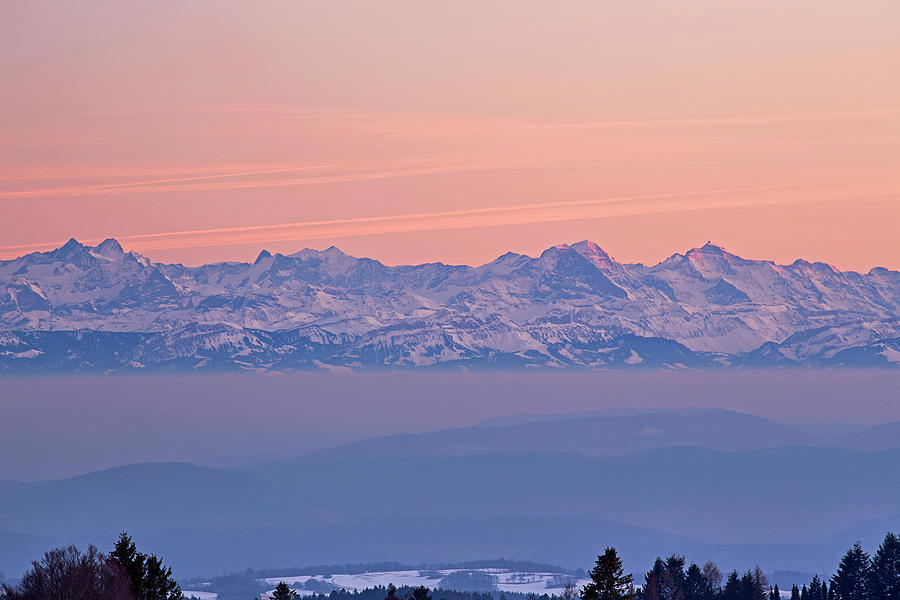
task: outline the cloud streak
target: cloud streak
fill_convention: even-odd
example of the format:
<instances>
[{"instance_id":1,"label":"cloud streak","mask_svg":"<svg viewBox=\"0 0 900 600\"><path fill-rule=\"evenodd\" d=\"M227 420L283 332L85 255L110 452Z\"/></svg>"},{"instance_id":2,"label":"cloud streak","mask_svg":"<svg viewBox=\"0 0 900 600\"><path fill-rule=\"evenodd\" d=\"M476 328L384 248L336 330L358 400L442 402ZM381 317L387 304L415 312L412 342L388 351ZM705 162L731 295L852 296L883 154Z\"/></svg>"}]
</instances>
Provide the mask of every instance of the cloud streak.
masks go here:
<instances>
[{"instance_id":1,"label":"cloud streak","mask_svg":"<svg viewBox=\"0 0 900 600\"><path fill-rule=\"evenodd\" d=\"M711 209L721 209L827 201L846 197L846 192L837 192L815 186L768 185L759 186L723 188L654 194L606 197L585 200L494 206L455 210L336 219L301 221L272 224L158 232L120 236L119 241L141 251L307 241L426 231L494 227ZM63 242L57 242L0 247L3 254L56 247ZM854 195L871 197L898 193L881 190L857 190ZM101 239L83 240L91 244L99 243Z\"/></svg>"},{"instance_id":2,"label":"cloud streak","mask_svg":"<svg viewBox=\"0 0 900 600\"><path fill-rule=\"evenodd\" d=\"M437 174L497 168L511 165L487 164L458 164L460 165L437 166L309 177L272 179L268 180L209 181L208 180L253 176L294 171L304 171L329 168L334 165L319 165L278 170L249 172L186 178L153 180L126 183L33 190L5 191L0 193L0 200L28 199L140 194L165 192L218 191L249 189L260 189L317 185L414 177Z\"/></svg>"}]
</instances>

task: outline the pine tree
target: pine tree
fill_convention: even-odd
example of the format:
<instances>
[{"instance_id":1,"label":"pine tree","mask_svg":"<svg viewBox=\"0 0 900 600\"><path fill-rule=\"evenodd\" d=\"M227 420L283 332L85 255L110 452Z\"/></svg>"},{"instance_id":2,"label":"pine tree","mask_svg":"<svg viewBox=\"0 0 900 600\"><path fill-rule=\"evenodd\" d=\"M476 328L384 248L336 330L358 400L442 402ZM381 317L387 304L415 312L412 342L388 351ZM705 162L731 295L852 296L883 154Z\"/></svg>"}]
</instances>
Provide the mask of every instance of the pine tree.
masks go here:
<instances>
[{"instance_id":1,"label":"pine tree","mask_svg":"<svg viewBox=\"0 0 900 600\"><path fill-rule=\"evenodd\" d=\"M110 556L125 572L131 581L132 588L132 592L136 598L144 598L143 582L146 576L146 556L136 551L136 546L132 539L124 530L120 535Z\"/></svg>"},{"instance_id":2,"label":"pine tree","mask_svg":"<svg viewBox=\"0 0 900 600\"><path fill-rule=\"evenodd\" d=\"M796 584L795 583L792 587L790 600L800 600L801 596L800 595L800 591Z\"/></svg>"},{"instance_id":3,"label":"pine tree","mask_svg":"<svg viewBox=\"0 0 900 600\"><path fill-rule=\"evenodd\" d=\"M666 578L665 573L666 570L665 565L661 558L657 557L650 571L645 576L645 584L642 591L642 596L643 600L666 600L668 597L668 593L665 587L665 582Z\"/></svg>"},{"instance_id":4,"label":"pine tree","mask_svg":"<svg viewBox=\"0 0 900 600\"><path fill-rule=\"evenodd\" d=\"M664 586L666 593L665 600L685 600L685 571L684 573L685 557L673 554L666 559L665 564L665 575Z\"/></svg>"},{"instance_id":5,"label":"pine tree","mask_svg":"<svg viewBox=\"0 0 900 600\"><path fill-rule=\"evenodd\" d=\"M122 531L112 553L108 557L125 572L130 580L132 593L137 600L183 600L182 591L172 576L172 570L163 564L161 560L155 555L148 555L138 552L132 538Z\"/></svg>"},{"instance_id":6,"label":"pine tree","mask_svg":"<svg viewBox=\"0 0 900 600\"><path fill-rule=\"evenodd\" d=\"M685 576L684 585L684 596L685 600L713 600L715 592L710 583L698 565L692 563L688 568Z\"/></svg>"},{"instance_id":7,"label":"pine tree","mask_svg":"<svg viewBox=\"0 0 900 600\"><path fill-rule=\"evenodd\" d=\"M433 600L429 592L429 588L423 585L421 585L413 590L413 600Z\"/></svg>"},{"instance_id":8,"label":"pine tree","mask_svg":"<svg viewBox=\"0 0 900 600\"><path fill-rule=\"evenodd\" d=\"M729 574L720 596L721 600L743 600L740 579L736 570L734 570Z\"/></svg>"},{"instance_id":9,"label":"pine tree","mask_svg":"<svg viewBox=\"0 0 900 600\"><path fill-rule=\"evenodd\" d=\"M271 596L272 600L293 600L298 594L293 590L284 582L280 582L276 587Z\"/></svg>"},{"instance_id":10,"label":"pine tree","mask_svg":"<svg viewBox=\"0 0 900 600\"><path fill-rule=\"evenodd\" d=\"M155 555L149 555L146 560L146 575L143 584L143 595L142 600L180 600L183 596L180 588L172 576L172 569L164 565L160 559Z\"/></svg>"},{"instance_id":11,"label":"pine tree","mask_svg":"<svg viewBox=\"0 0 900 600\"><path fill-rule=\"evenodd\" d=\"M871 565L869 582L871 596L880 600L900 600L900 538L893 533L889 532L875 553Z\"/></svg>"},{"instance_id":12,"label":"pine tree","mask_svg":"<svg viewBox=\"0 0 900 600\"><path fill-rule=\"evenodd\" d=\"M840 562L837 573L833 576L831 588L836 600L869 600L868 589L870 560L858 541L844 556Z\"/></svg>"},{"instance_id":13,"label":"pine tree","mask_svg":"<svg viewBox=\"0 0 900 600\"><path fill-rule=\"evenodd\" d=\"M809 587L809 591L808 600L826 600L822 595L822 591L821 582L818 575L814 575L810 583Z\"/></svg>"},{"instance_id":14,"label":"pine tree","mask_svg":"<svg viewBox=\"0 0 900 600\"><path fill-rule=\"evenodd\" d=\"M779 588L777 584L775 584L774 588L771 589L769 593L769 600L780 600L781 597Z\"/></svg>"},{"instance_id":15,"label":"pine tree","mask_svg":"<svg viewBox=\"0 0 900 600\"><path fill-rule=\"evenodd\" d=\"M760 591L758 587L757 581L752 572L748 571L741 577L740 584L740 598L743 600L765 600L765 596L760 596Z\"/></svg>"},{"instance_id":16,"label":"pine tree","mask_svg":"<svg viewBox=\"0 0 900 600\"><path fill-rule=\"evenodd\" d=\"M582 600L626 600L634 597L632 574L625 575L621 559L613 547L607 547L603 555L598 556L595 566L589 574L591 582L585 585L582 591Z\"/></svg>"}]
</instances>

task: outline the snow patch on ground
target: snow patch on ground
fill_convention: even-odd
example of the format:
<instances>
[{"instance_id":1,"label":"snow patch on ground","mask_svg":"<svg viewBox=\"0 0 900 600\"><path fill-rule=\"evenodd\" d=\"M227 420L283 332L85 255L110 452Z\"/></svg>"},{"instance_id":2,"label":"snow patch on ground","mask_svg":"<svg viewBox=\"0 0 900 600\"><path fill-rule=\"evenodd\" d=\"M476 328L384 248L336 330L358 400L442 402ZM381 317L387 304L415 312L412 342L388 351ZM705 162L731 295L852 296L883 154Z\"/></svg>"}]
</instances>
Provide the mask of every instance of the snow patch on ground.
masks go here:
<instances>
[{"instance_id":1,"label":"snow patch on ground","mask_svg":"<svg viewBox=\"0 0 900 600\"><path fill-rule=\"evenodd\" d=\"M301 595L312 595L311 591L304 589L305 582L315 579L350 591L388 585L416 587L423 585L432 589L438 586L441 578L447 575L463 571L485 573L496 578L496 587L499 591L544 594L559 593L567 581L572 581L580 588L588 581L560 573L538 573L515 571L500 569L447 569L423 571L413 570L363 573L359 574L305 575L300 576L268 578L259 581L274 586L281 582L287 583Z\"/></svg>"}]
</instances>

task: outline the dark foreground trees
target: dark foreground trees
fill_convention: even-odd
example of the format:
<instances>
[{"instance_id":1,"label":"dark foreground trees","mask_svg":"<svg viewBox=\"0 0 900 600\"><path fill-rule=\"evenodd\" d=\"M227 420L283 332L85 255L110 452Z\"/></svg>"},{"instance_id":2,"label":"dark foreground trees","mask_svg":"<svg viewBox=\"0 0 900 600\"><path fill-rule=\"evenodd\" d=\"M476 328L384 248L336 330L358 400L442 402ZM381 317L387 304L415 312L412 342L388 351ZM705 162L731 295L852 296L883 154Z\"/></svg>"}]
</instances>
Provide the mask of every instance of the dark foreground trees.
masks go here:
<instances>
[{"instance_id":1,"label":"dark foreground trees","mask_svg":"<svg viewBox=\"0 0 900 600\"><path fill-rule=\"evenodd\" d=\"M871 564L869 575L869 590L872 597L887 600L900 600L900 538L893 533L888 533L879 547L876 551Z\"/></svg>"},{"instance_id":2,"label":"dark foreground trees","mask_svg":"<svg viewBox=\"0 0 900 600\"><path fill-rule=\"evenodd\" d=\"M694 563L684 570L685 559L675 554L666 559L657 558L637 595L640 600L777 600L781 593L777 586L771 587L761 569L756 568L742 574L733 570L723 582L715 564L707 563L702 569ZM843 557L835 574L828 580L815 575L810 582L798 588L795 584L790 593L791 600L900 600L900 538L889 532L871 559L858 542Z\"/></svg>"},{"instance_id":3,"label":"dark foreground trees","mask_svg":"<svg viewBox=\"0 0 900 600\"><path fill-rule=\"evenodd\" d=\"M293 590L284 582L280 582L276 587L273 592L271 596L272 600L292 600L297 597L298 594Z\"/></svg>"},{"instance_id":4,"label":"dark foreground trees","mask_svg":"<svg viewBox=\"0 0 900 600\"><path fill-rule=\"evenodd\" d=\"M83 553L74 546L49 550L41 560L32 563L32 567L24 576L19 585L14 588L4 586L4 594L11 600L133 600L130 581L125 572L113 561L91 546Z\"/></svg>"},{"instance_id":5,"label":"dark foreground trees","mask_svg":"<svg viewBox=\"0 0 900 600\"><path fill-rule=\"evenodd\" d=\"M138 552L132 538L123 531L119 538L110 557L129 577L134 599L139 600L181 600L182 596L181 590L172 575L172 569L163 564L159 557Z\"/></svg>"},{"instance_id":6,"label":"dark foreground trees","mask_svg":"<svg viewBox=\"0 0 900 600\"><path fill-rule=\"evenodd\" d=\"M84 553L73 546L48 551L40 561L36 561L16 587L0 586L0 600L182 600L183 596L168 567L156 555L140 553L131 538L123 532L110 555L104 555L91 545ZM725 579L714 563L708 562L701 567L694 563L687 565L684 556L672 555L665 559L657 558L639 590L634 588L632 575L625 573L622 560L614 548L608 548L599 556L580 595L583 600L774 600L780 599L779 587L770 585L759 567L742 573L733 570ZM817 575L799 588L795 584L790 593L791 600L900 600L900 538L889 532L871 557L857 543L844 555L836 572L831 578L822 579ZM483 592L436 590L434 594L425 586L398 589L392 585L360 591L336 590L327 595L306 596L307 600L386 600L440 600L496 600L496 588ZM219 592L221 600L250 600L267 588L259 583L258 575L248 569L245 585L231 596L217 584L208 591ZM541 600L573 600L579 596L574 585L568 585L562 596L528 594ZM296 595L290 587L282 582L271 596L276 600L286 600ZM512 600L523 600L524 595L511 593Z\"/></svg>"},{"instance_id":7,"label":"dark foreground trees","mask_svg":"<svg viewBox=\"0 0 900 600\"><path fill-rule=\"evenodd\" d=\"M183 600L181 590L172 576L172 572L157 556L138 553L130 537L122 533L113 552L109 556L100 552L92 545L83 553L74 546L54 549L46 553L41 561L35 561L16 587L3 586L0 596L10 600Z\"/></svg>"},{"instance_id":8,"label":"dark foreground trees","mask_svg":"<svg viewBox=\"0 0 900 600\"><path fill-rule=\"evenodd\" d=\"M627 600L634 597L633 578L631 574L625 574L621 559L614 548L607 547L604 554L598 556L595 566L589 573L591 581L584 586L581 594L582 600Z\"/></svg>"}]
</instances>

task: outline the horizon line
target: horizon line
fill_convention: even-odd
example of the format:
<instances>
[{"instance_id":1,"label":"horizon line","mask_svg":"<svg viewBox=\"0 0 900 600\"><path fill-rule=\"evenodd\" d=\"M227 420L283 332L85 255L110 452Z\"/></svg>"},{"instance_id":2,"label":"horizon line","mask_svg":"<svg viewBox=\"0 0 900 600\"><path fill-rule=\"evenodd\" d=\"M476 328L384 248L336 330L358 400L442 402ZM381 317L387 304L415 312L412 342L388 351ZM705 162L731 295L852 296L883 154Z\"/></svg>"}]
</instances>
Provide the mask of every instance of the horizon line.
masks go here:
<instances>
[{"instance_id":1,"label":"horizon line","mask_svg":"<svg viewBox=\"0 0 900 600\"><path fill-rule=\"evenodd\" d=\"M801 262L813 265L824 265L839 273L855 273L863 275L879 269L894 272L900 271L882 266L874 266L864 273L854 269L841 269L828 262L797 257L792 263L778 263L771 259L748 259L728 250L726 246L708 240L700 245L691 247L683 252L675 252L652 264L637 262L621 262L608 253L594 240L585 239L573 242L561 242L545 247L538 256L511 251L499 254L493 259L480 264L448 263L441 261L429 261L417 263L409 263L387 264L375 258L349 254L333 243L322 251L306 246L288 254L281 252L272 252L263 247L256 254L256 258L247 261L235 260L216 261L190 265L177 262L166 262L150 260L151 264L168 265L178 265L187 268L199 268L204 266L230 264L253 265L264 253L273 256L294 257L305 251L321 254L333 249L345 256L359 260L372 260L388 268L406 266L420 266L432 264L438 264L450 267L464 267L475 269L488 265L510 254L534 260L539 258L549 250L559 248L571 248L580 244L588 244L596 247L615 263L625 266L638 265L652 268L676 257L687 257L690 253L710 247L741 260L760 263L768 263L774 266L791 266ZM119 240L113 236L102 238L92 238L81 241L74 237L47 250L37 250L8 259L0 259L0 263L11 262L37 254L48 254L61 249L72 242L83 248L95 248L108 241L117 243L124 254L132 254L145 258L139 251L133 249L126 251Z\"/></svg>"}]
</instances>

